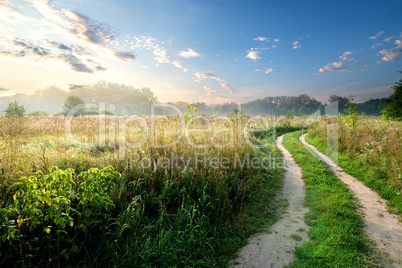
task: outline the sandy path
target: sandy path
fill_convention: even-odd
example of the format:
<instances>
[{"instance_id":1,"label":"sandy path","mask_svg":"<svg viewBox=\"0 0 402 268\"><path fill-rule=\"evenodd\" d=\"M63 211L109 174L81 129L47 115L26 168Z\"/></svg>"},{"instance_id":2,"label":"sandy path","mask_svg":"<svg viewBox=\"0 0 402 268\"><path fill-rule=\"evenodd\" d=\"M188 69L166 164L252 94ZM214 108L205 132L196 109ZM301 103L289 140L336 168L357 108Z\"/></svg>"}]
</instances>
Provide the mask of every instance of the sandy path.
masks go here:
<instances>
[{"instance_id":1,"label":"sandy path","mask_svg":"<svg viewBox=\"0 0 402 268\"><path fill-rule=\"evenodd\" d=\"M324 154L320 152L313 146L309 144L305 141L305 134L298 139L316 153L331 169L340 180L347 184L349 188L359 200L362 207L362 211L364 215L365 229L370 238L376 243L379 250L388 253L390 258L397 261L386 265L389 267L401 267L402 251L402 226L397 215L392 214L387 211L386 200L382 198L376 193L366 186L360 181L345 172L328 157Z\"/></svg>"},{"instance_id":2,"label":"sandy path","mask_svg":"<svg viewBox=\"0 0 402 268\"><path fill-rule=\"evenodd\" d=\"M282 146L283 136L280 136L276 142L277 146L281 151L284 156L284 168L286 169L284 181L284 185L282 191L278 193L277 200L286 199L288 204L280 219L269 229L270 233L262 233L250 237L247 245L239 252L239 256L232 267L282 267L290 262L294 255L294 250L295 246L304 242L307 238L308 225L304 221L304 214L308 212L308 208L304 207L305 187L305 183L301 178L301 169L294 161L291 154ZM290 236L293 234L299 236L300 242Z\"/></svg>"}]
</instances>

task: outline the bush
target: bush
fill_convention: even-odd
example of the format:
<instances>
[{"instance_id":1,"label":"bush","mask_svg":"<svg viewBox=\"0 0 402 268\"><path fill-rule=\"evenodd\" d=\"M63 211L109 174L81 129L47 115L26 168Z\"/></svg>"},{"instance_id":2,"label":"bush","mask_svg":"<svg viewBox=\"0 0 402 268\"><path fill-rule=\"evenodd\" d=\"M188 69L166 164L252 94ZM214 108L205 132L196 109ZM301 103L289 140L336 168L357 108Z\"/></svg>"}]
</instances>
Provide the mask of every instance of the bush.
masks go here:
<instances>
[{"instance_id":1,"label":"bush","mask_svg":"<svg viewBox=\"0 0 402 268\"><path fill-rule=\"evenodd\" d=\"M0 265L14 265L18 263L24 266L25 261L36 266L45 263L66 260L78 254L90 243L96 240L96 231L103 231L106 227L106 222L114 205L108 193L116 185L116 178L121 176L110 167L100 170L94 168L75 177L73 169L62 170L52 167L48 176L39 172L34 176L22 177L9 188L13 194L13 200L10 205L0 210L1 219L0 236L0 244L1 252L6 253Z\"/></svg>"},{"instance_id":2,"label":"bush","mask_svg":"<svg viewBox=\"0 0 402 268\"><path fill-rule=\"evenodd\" d=\"M49 113L45 111L41 110L35 110L30 112L26 115L31 116L40 116L44 117L45 116L49 116Z\"/></svg>"}]
</instances>

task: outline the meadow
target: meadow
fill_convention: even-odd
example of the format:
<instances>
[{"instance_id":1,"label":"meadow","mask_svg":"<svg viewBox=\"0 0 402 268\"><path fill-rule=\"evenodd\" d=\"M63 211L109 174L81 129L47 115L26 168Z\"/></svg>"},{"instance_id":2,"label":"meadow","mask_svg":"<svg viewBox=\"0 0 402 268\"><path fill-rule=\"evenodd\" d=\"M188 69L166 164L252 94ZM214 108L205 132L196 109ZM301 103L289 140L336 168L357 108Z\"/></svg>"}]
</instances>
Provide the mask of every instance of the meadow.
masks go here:
<instances>
[{"instance_id":1,"label":"meadow","mask_svg":"<svg viewBox=\"0 0 402 268\"><path fill-rule=\"evenodd\" d=\"M281 204L274 198L282 183L283 171L280 154L274 143L279 135L301 129L309 118L298 116L251 116L235 113L229 116L199 116L190 113L183 116L101 116L0 118L0 207L1 211L0 240L1 266L35 266L54 267L58 266L177 267L225 267L251 234L267 229L280 215ZM303 169L303 177L309 185L306 204L312 210L306 217L306 222L313 227L309 234L311 241L296 250L296 260L291 266L306 265L343 265L355 263L376 267L376 260L371 257L373 249L363 234L361 218L354 212L358 205L344 185L313 157L307 156L302 147L296 143L297 132L285 139L285 143ZM338 163L388 200L390 208L396 213L400 212L401 173L400 150L401 122L383 121L378 117L358 117L356 128L350 129L341 118L325 117L308 126L307 140L324 152L327 146L329 125L338 125ZM334 243L345 247L331 247ZM327 210L338 205L336 210Z\"/></svg>"},{"instance_id":2,"label":"meadow","mask_svg":"<svg viewBox=\"0 0 402 268\"><path fill-rule=\"evenodd\" d=\"M299 128L302 120L286 118L279 123L277 117L269 116L252 118L246 115L234 114L228 117L210 116L189 116L185 118L176 116L105 116L0 118L0 177L1 181L0 200L2 218L0 231L1 265L36 266L141 266L197 266L220 267L225 266L227 262L245 242L245 238L275 220L277 216L273 200L276 192L280 187L283 171L280 164L280 156L274 145L275 137L283 132Z\"/></svg>"}]
</instances>

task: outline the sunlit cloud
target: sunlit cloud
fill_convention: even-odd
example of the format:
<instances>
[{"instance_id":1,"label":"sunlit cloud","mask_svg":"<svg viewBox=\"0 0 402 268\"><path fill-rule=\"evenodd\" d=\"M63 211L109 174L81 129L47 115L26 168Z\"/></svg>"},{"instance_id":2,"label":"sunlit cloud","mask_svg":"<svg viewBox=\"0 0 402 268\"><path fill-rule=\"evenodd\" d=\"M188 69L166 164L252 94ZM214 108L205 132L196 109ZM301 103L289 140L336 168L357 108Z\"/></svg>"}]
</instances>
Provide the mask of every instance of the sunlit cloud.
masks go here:
<instances>
[{"instance_id":1,"label":"sunlit cloud","mask_svg":"<svg viewBox=\"0 0 402 268\"><path fill-rule=\"evenodd\" d=\"M205 86L203 87L206 92L207 92L206 97L207 98L212 98L215 93L216 95L217 91L215 90L213 90L207 86Z\"/></svg>"},{"instance_id":2,"label":"sunlit cloud","mask_svg":"<svg viewBox=\"0 0 402 268\"><path fill-rule=\"evenodd\" d=\"M51 65L57 62L63 64L71 70L76 72L89 73L94 73L107 70L106 68L97 62L107 58L113 59L122 62L129 62L135 59L134 54L130 51L126 51L119 48L116 36L115 31L105 24L92 22L89 17L64 9L59 10L55 8L46 0L24 0L32 12L21 13L16 7L11 6L10 2L6 1L0 2L0 14L8 13L6 16L1 16L0 20L4 21L8 23L8 28L12 30L3 35L3 40L0 44L0 54L8 60L19 59L20 63L29 62L39 62L43 65ZM23 35L12 27L22 22L29 27L34 27L35 31L35 37L28 34ZM56 35L58 39L54 40Z\"/></svg>"},{"instance_id":3,"label":"sunlit cloud","mask_svg":"<svg viewBox=\"0 0 402 268\"><path fill-rule=\"evenodd\" d=\"M258 37L253 39L255 40L253 41L267 41L267 38L265 37Z\"/></svg>"},{"instance_id":4,"label":"sunlit cloud","mask_svg":"<svg viewBox=\"0 0 402 268\"><path fill-rule=\"evenodd\" d=\"M341 61L337 62L334 62L330 63L323 67L319 69L319 72L322 73L326 71L339 71L341 72L346 71L348 70L344 67L344 63Z\"/></svg>"},{"instance_id":5,"label":"sunlit cloud","mask_svg":"<svg viewBox=\"0 0 402 268\"><path fill-rule=\"evenodd\" d=\"M348 57L353 53L349 51L345 51L339 58L341 59L341 61L335 62L330 63L323 67L318 70L320 74L326 71L338 71L343 72L348 71L344 64L345 62L352 63L354 62L354 59Z\"/></svg>"},{"instance_id":6,"label":"sunlit cloud","mask_svg":"<svg viewBox=\"0 0 402 268\"><path fill-rule=\"evenodd\" d=\"M153 37L147 36L131 37L128 35L125 42L129 44L131 49L143 49L151 51L155 56L154 60L159 64L171 64L177 68L181 69L183 72L187 72L188 68L184 67L180 61L174 60L172 56L165 47L162 46L163 42L162 42L157 39Z\"/></svg>"},{"instance_id":7,"label":"sunlit cloud","mask_svg":"<svg viewBox=\"0 0 402 268\"><path fill-rule=\"evenodd\" d=\"M369 37L369 39L375 40L381 36L383 36L381 35L385 32L383 31L382 31L378 33L374 36Z\"/></svg>"},{"instance_id":8,"label":"sunlit cloud","mask_svg":"<svg viewBox=\"0 0 402 268\"><path fill-rule=\"evenodd\" d=\"M353 53L349 51L347 51L343 53L339 58L343 61L349 60L353 60L353 58L349 58L348 56L349 56Z\"/></svg>"},{"instance_id":9,"label":"sunlit cloud","mask_svg":"<svg viewBox=\"0 0 402 268\"><path fill-rule=\"evenodd\" d=\"M200 57L201 55L193 50L191 49L186 50L188 51L181 51L179 55L184 58L193 58Z\"/></svg>"},{"instance_id":10,"label":"sunlit cloud","mask_svg":"<svg viewBox=\"0 0 402 268\"><path fill-rule=\"evenodd\" d=\"M301 44L300 46L299 41L294 41L292 44L292 49L297 49L301 47Z\"/></svg>"},{"instance_id":11,"label":"sunlit cloud","mask_svg":"<svg viewBox=\"0 0 402 268\"><path fill-rule=\"evenodd\" d=\"M395 43L396 47L389 49L385 49L380 51L379 53L382 57L380 61L377 61L377 63L382 63L395 61L393 60L397 59L402 58L402 35L401 35L399 40L396 40Z\"/></svg>"},{"instance_id":12,"label":"sunlit cloud","mask_svg":"<svg viewBox=\"0 0 402 268\"><path fill-rule=\"evenodd\" d=\"M214 74L210 72L198 72L194 74L198 80L195 81L200 82L205 79L209 79L218 81L223 89L230 92L230 94L233 94L234 90L233 89L224 79L220 78Z\"/></svg>"},{"instance_id":13,"label":"sunlit cloud","mask_svg":"<svg viewBox=\"0 0 402 268\"><path fill-rule=\"evenodd\" d=\"M225 96L221 95L222 96L217 96L215 99L219 101L227 101L229 98Z\"/></svg>"},{"instance_id":14,"label":"sunlit cloud","mask_svg":"<svg viewBox=\"0 0 402 268\"><path fill-rule=\"evenodd\" d=\"M249 52L246 57L247 58L249 58L253 60L257 60L261 58L259 55L260 55L260 52L254 51L249 51Z\"/></svg>"},{"instance_id":15,"label":"sunlit cloud","mask_svg":"<svg viewBox=\"0 0 402 268\"><path fill-rule=\"evenodd\" d=\"M267 74L271 73L272 72L277 70L274 68L267 68L265 72Z\"/></svg>"}]
</instances>

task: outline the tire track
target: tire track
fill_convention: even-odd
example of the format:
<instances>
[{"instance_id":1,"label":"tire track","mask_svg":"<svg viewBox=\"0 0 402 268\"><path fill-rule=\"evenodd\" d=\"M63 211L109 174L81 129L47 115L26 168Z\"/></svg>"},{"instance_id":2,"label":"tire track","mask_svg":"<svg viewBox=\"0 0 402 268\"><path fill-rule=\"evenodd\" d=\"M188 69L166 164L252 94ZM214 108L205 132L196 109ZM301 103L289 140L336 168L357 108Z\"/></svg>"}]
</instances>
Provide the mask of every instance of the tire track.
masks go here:
<instances>
[{"instance_id":1,"label":"tire track","mask_svg":"<svg viewBox=\"0 0 402 268\"><path fill-rule=\"evenodd\" d=\"M385 264L388 267L401 267L402 257L402 226L397 215L392 214L387 211L386 200L380 197L380 196L354 177L348 174L332 160L327 156L319 151L313 146L309 144L305 141L305 134L299 137L299 139L302 143L310 149L322 160L326 163L338 178L346 184L360 202L364 216L365 230L370 238L375 242L379 250L387 253L392 262Z\"/></svg>"}]
</instances>

